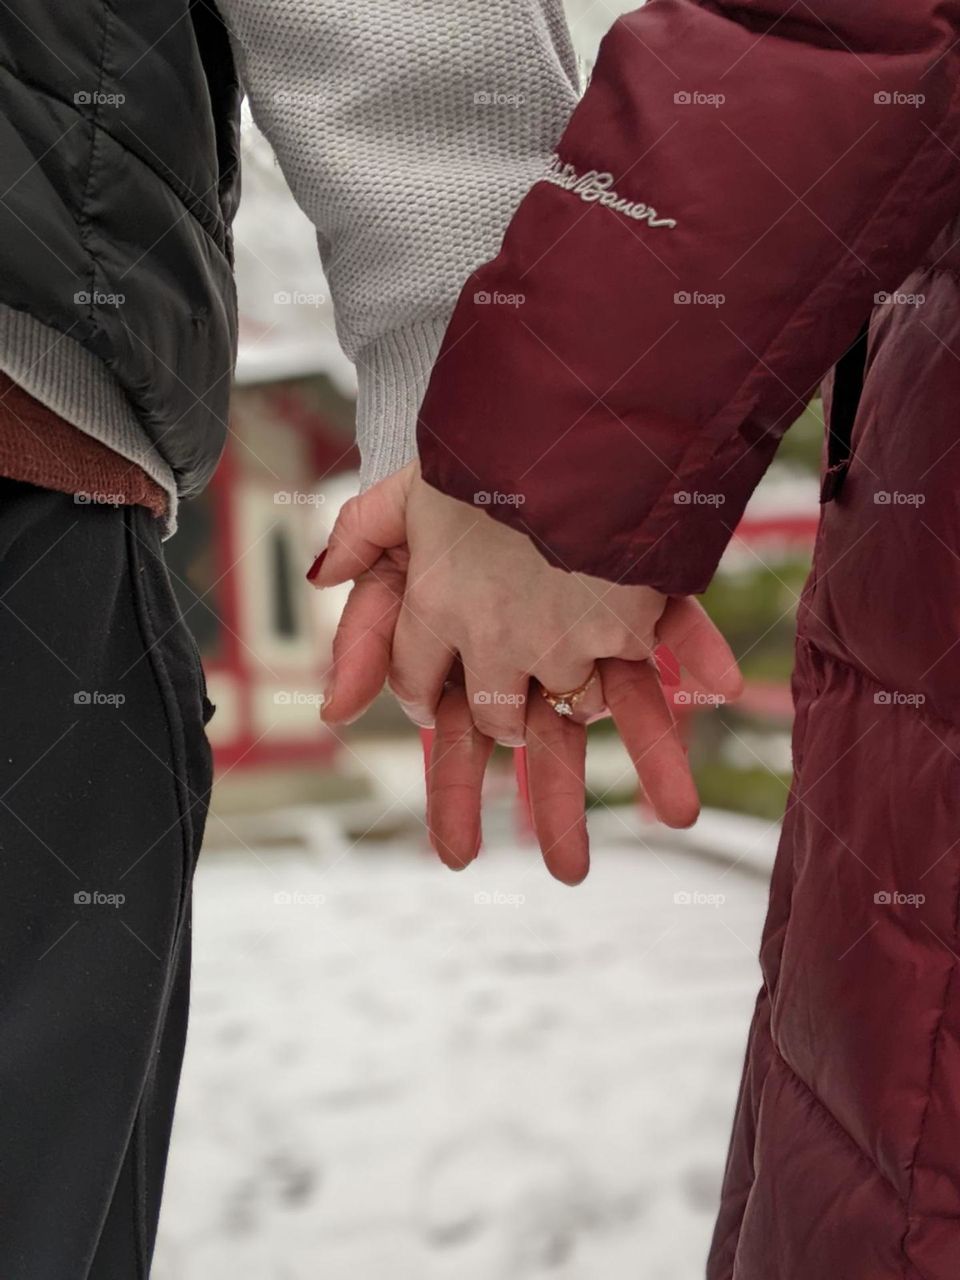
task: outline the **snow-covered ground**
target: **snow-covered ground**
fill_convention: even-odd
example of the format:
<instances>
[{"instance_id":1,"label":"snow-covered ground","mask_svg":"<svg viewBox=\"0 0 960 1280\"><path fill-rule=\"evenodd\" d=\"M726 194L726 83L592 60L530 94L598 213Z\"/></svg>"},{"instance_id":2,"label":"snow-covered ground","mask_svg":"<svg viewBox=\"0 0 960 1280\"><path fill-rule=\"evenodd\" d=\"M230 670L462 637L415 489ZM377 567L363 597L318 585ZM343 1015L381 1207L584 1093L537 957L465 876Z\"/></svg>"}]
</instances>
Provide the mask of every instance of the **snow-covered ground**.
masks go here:
<instances>
[{"instance_id":1,"label":"snow-covered ground","mask_svg":"<svg viewBox=\"0 0 960 1280\"><path fill-rule=\"evenodd\" d=\"M154 1280L516 1280L545 1276L566 1280L694 1280L702 1274L758 971L755 956L766 895L763 876L746 863L730 867L742 837L728 819L719 836L697 832L686 851L632 830L635 817L608 811L600 816L593 871L584 886L572 891L549 881L534 853L498 838L471 870L454 876L412 844L352 848L331 820L320 818L314 848L241 848L207 854L197 877L193 1015ZM775 834L744 823L742 841L763 864Z\"/></svg>"}]
</instances>

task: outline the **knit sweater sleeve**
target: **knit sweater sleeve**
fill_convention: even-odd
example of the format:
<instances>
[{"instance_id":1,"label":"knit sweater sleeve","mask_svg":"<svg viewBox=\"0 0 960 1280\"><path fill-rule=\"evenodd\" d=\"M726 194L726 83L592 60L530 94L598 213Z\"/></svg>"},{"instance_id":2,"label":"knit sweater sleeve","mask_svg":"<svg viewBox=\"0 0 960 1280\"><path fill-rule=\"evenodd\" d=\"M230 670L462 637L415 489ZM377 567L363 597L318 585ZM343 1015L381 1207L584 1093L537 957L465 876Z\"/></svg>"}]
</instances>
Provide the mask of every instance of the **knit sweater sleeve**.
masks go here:
<instances>
[{"instance_id":1,"label":"knit sweater sleeve","mask_svg":"<svg viewBox=\"0 0 960 1280\"><path fill-rule=\"evenodd\" d=\"M560 0L451 0L414 4L409 0L219 0L255 120L271 142L294 196L316 226L342 347L358 369L357 429L365 485L380 479L415 456L416 415L463 279L497 252L514 207L543 171L577 100L577 70Z\"/></svg>"}]
</instances>

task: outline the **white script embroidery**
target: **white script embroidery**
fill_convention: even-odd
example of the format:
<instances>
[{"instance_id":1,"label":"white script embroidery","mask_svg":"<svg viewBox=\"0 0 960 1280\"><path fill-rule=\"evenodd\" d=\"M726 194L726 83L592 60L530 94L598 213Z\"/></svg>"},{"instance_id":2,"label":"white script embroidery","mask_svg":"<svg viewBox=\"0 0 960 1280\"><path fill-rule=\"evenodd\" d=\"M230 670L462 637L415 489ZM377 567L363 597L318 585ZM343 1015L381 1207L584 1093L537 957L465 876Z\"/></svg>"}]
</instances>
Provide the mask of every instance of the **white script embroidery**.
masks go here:
<instances>
[{"instance_id":1,"label":"white script embroidery","mask_svg":"<svg viewBox=\"0 0 960 1280\"><path fill-rule=\"evenodd\" d=\"M572 192L588 203L597 203L638 221L645 221L651 227L677 227L676 219L658 217L656 210L645 203L628 201L611 188L614 180L612 173L592 170L580 176L572 164L562 162L559 156L554 155L542 180L546 181Z\"/></svg>"}]
</instances>

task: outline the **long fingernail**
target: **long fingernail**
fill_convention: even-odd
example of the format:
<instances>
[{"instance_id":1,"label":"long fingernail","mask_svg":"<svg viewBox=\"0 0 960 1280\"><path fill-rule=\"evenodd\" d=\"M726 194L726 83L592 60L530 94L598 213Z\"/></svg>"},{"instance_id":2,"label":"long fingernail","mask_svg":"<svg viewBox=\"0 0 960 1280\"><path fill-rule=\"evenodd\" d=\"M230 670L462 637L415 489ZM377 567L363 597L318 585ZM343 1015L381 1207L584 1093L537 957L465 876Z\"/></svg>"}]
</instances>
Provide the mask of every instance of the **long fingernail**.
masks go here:
<instances>
[{"instance_id":1,"label":"long fingernail","mask_svg":"<svg viewBox=\"0 0 960 1280\"><path fill-rule=\"evenodd\" d=\"M681 681L681 674L680 665L675 656L666 646L661 645L656 648L654 656L661 682L668 687L677 687Z\"/></svg>"},{"instance_id":2,"label":"long fingernail","mask_svg":"<svg viewBox=\"0 0 960 1280\"><path fill-rule=\"evenodd\" d=\"M414 724L423 729L429 729L434 727L434 718L428 709L412 704L401 702L399 704L404 713Z\"/></svg>"},{"instance_id":3,"label":"long fingernail","mask_svg":"<svg viewBox=\"0 0 960 1280\"><path fill-rule=\"evenodd\" d=\"M505 748L514 749L525 747L525 737L508 738L504 737L496 739L497 743Z\"/></svg>"},{"instance_id":4,"label":"long fingernail","mask_svg":"<svg viewBox=\"0 0 960 1280\"><path fill-rule=\"evenodd\" d=\"M315 558L306 576L308 582L314 584L321 570L328 552L328 548L324 548Z\"/></svg>"}]
</instances>

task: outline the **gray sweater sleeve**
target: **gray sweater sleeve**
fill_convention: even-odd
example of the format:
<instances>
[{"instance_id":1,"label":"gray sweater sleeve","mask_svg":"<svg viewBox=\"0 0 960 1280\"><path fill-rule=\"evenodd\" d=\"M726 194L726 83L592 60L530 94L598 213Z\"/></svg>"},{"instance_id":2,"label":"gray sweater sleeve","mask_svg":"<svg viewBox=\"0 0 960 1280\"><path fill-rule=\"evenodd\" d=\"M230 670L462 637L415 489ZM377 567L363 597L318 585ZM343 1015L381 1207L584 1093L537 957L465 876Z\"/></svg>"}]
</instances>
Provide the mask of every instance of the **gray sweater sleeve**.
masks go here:
<instances>
[{"instance_id":1,"label":"gray sweater sleeve","mask_svg":"<svg viewBox=\"0 0 960 1280\"><path fill-rule=\"evenodd\" d=\"M578 98L578 74L560 0L219 0L255 119L272 144L294 196L315 225L342 346L359 371L357 427L365 485L382 478L414 457L416 415L447 323L464 280L475 267L496 255L511 213L547 163Z\"/></svg>"}]
</instances>

